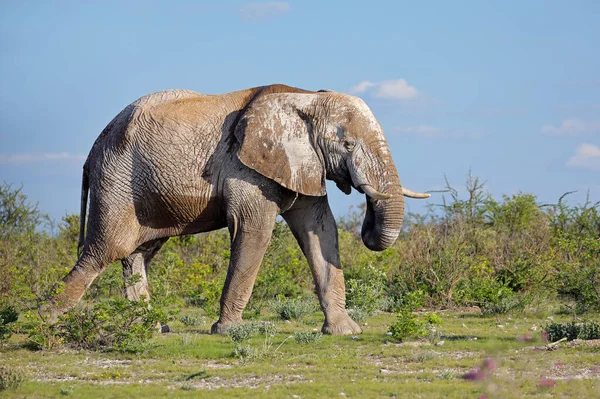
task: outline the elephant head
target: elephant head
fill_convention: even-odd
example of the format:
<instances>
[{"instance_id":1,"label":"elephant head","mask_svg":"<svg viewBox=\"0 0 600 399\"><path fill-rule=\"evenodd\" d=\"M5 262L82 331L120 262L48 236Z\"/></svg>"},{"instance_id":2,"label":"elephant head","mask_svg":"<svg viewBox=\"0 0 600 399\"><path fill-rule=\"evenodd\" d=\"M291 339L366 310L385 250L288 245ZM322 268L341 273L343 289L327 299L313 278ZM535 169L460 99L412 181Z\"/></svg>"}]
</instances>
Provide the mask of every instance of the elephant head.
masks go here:
<instances>
[{"instance_id":1,"label":"elephant head","mask_svg":"<svg viewBox=\"0 0 600 399\"><path fill-rule=\"evenodd\" d=\"M358 97L332 92L313 93L285 93L269 94L259 98L250 105L236 126L235 135L241 145L238 156L242 163L294 192L310 196L322 196L326 194L325 179L333 180L344 193L350 194L352 187L366 195L367 209L362 228L362 240L370 250L381 251L393 245L401 230L404 211L404 196L416 198L428 198L428 194L415 193L402 187L381 126L365 103Z\"/></svg>"}]
</instances>

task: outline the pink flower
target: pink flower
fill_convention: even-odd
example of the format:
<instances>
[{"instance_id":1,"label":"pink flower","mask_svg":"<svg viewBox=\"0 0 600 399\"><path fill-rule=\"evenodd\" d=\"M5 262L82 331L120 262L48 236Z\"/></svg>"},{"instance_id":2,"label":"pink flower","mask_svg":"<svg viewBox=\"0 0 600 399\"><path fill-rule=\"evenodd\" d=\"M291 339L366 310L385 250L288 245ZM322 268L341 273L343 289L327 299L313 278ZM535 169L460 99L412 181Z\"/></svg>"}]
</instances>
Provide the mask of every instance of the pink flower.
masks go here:
<instances>
[{"instance_id":1,"label":"pink flower","mask_svg":"<svg viewBox=\"0 0 600 399\"><path fill-rule=\"evenodd\" d=\"M493 371L495 368L496 370L496 364L495 360L489 357L484 359L482 364L481 369L484 371Z\"/></svg>"},{"instance_id":2,"label":"pink flower","mask_svg":"<svg viewBox=\"0 0 600 399\"><path fill-rule=\"evenodd\" d=\"M557 369L563 368L561 367L565 365L564 364L563 362L559 360L560 361L558 361L554 364L555 368L559 368Z\"/></svg>"},{"instance_id":3,"label":"pink flower","mask_svg":"<svg viewBox=\"0 0 600 399\"><path fill-rule=\"evenodd\" d=\"M540 380L539 387L544 388L553 388L556 384L556 382L554 380L544 377Z\"/></svg>"},{"instance_id":4,"label":"pink flower","mask_svg":"<svg viewBox=\"0 0 600 399\"><path fill-rule=\"evenodd\" d=\"M483 372L480 368L476 368L464 374L462 377L464 380L473 381L479 381L484 380L486 376L484 370Z\"/></svg>"},{"instance_id":5,"label":"pink flower","mask_svg":"<svg viewBox=\"0 0 600 399\"><path fill-rule=\"evenodd\" d=\"M545 331L542 331L541 333L541 337L544 342L548 342L549 338L549 334Z\"/></svg>"},{"instance_id":6,"label":"pink flower","mask_svg":"<svg viewBox=\"0 0 600 399\"><path fill-rule=\"evenodd\" d=\"M523 335L516 338L517 341L520 342L528 342L532 340L533 339L531 335L527 333Z\"/></svg>"},{"instance_id":7,"label":"pink flower","mask_svg":"<svg viewBox=\"0 0 600 399\"><path fill-rule=\"evenodd\" d=\"M483 360L481 366L469 371L462 376L463 379L471 381L480 381L486 378L488 373L496 369L496 363L494 359L488 357Z\"/></svg>"}]
</instances>

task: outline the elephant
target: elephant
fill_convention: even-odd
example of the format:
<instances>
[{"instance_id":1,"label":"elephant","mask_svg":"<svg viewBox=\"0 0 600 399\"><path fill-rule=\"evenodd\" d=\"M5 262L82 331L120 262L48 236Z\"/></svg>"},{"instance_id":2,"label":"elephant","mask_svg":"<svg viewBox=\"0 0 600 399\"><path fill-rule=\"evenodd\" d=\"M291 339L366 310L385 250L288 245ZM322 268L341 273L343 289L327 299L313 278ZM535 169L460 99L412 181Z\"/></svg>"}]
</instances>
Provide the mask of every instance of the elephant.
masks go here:
<instances>
[{"instance_id":1,"label":"elephant","mask_svg":"<svg viewBox=\"0 0 600 399\"><path fill-rule=\"evenodd\" d=\"M322 332L332 334L359 334L362 328L349 317L345 308L345 286L340 261L336 223L327 199L326 179L333 180L339 189L349 195L353 188L366 195L367 206L362 231L362 241L371 250L380 251L392 246L400 233L404 209L404 197L427 198L429 194L416 193L402 187L381 126L363 100L357 97L331 91L312 91L276 84L216 95L207 95L185 90L167 90L142 97L125 108L110 122L95 141L83 166L79 244L80 255L75 265L63 280L63 290L51 306L51 320L74 307L97 276L112 262L121 260L125 279L139 273L140 279L124 289L126 297L133 300L149 296L147 269L152 258L169 237L229 228L231 256L220 304L220 317L211 327L211 333L226 333L229 328L242 322L242 312L247 304L277 217L281 215L291 230L309 263L321 308L325 316ZM89 194L89 216L85 221Z\"/></svg>"}]
</instances>

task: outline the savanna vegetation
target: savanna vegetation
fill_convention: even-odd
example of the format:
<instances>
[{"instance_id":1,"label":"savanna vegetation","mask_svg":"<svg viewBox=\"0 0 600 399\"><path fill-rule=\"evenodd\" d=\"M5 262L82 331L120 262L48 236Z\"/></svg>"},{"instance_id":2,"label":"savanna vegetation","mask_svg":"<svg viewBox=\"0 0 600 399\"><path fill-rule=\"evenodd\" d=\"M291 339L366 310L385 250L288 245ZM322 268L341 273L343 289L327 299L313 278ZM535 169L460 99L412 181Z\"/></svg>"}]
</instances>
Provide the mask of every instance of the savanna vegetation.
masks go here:
<instances>
[{"instance_id":1,"label":"savanna vegetation","mask_svg":"<svg viewBox=\"0 0 600 399\"><path fill-rule=\"evenodd\" d=\"M552 204L541 204L533 194L523 193L492 199L481 180L468 176L465 197L451 186L434 196L427 214L407 214L402 235L393 247L382 252L371 252L360 243L361 209L353 209L338 221L339 245L346 278L347 304L350 315L363 326L364 333L357 337L322 336L319 331L323 317L318 308L309 267L286 224L278 221L245 314L248 324L232 330L228 336L212 336L207 333L216 316L229 258L229 238L227 230L170 239L152 262L149 272L152 294L151 306L122 298L124 282L120 264L113 264L96 280L79 307L62 317L57 324L49 325L38 310L61 289L59 282L77 260L78 215L68 215L56 223L28 201L20 188L5 183L0 186L0 397L114 397L149 396L195 397L201 389L205 395L296 397L335 396L374 397L520 397L542 393L552 396L579 397L600 396L600 384L600 203L571 204L568 192ZM157 334L157 322L168 322L172 333Z\"/></svg>"}]
</instances>

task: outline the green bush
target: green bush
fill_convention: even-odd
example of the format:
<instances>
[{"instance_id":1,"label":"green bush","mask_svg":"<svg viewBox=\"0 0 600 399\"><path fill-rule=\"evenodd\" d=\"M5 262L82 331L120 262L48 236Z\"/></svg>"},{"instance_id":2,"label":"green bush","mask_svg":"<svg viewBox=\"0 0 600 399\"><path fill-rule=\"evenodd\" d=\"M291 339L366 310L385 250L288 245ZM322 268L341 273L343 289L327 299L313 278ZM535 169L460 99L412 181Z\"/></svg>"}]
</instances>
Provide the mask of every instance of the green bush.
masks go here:
<instances>
[{"instance_id":1,"label":"green bush","mask_svg":"<svg viewBox=\"0 0 600 399\"><path fill-rule=\"evenodd\" d=\"M236 344L232 353L233 357L239 358L242 363L251 362L259 358L260 358L260 354L259 349L250 345L246 344L242 345L243 344Z\"/></svg>"},{"instance_id":2,"label":"green bush","mask_svg":"<svg viewBox=\"0 0 600 399\"><path fill-rule=\"evenodd\" d=\"M523 309L530 300L530 296L525 294L520 295L516 293L509 287L507 283L503 283L491 277L475 277L465 281L458 288L459 293L457 297L469 303L477 304L481 309L483 314L503 314Z\"/></svg>"},{"instance_id":3,"label":"green bush","mask_svg":"<svg viewBox=\"0 0 600 399\"><path fill-rule=\"evenodd\" d=\"M433 341L437 340L440 336L440 335L435 328L436 325L441 323L441 319L435 314L427 314L420 316L405 309L399 312L395 323L390 326L388 331L390 332L393 338L401 342L412 337L428 337L428 340Z\"/></svg>"},{"instance_id":4,"label":"green bush","mask_svg":"<svg viewBox=\"0 0 600 399\"><path fill-rule=\"evenodd\" d=\"M7 308L0 310L0 342L7 340L12 334L12 323L16 322L18 318L18 314L13 307L7 307Z\"/></svg>"},{"instance_id":5,"label":"green bush","mask_svg":"<svg viewBox=\"0 0 600 399\"><path fill-rule=\"evenodd\" d=\"M346 307L349 309L355 309L360 311L369 316L373 315L380 308L381 300L383 296L385 288L384 283L380 280L349 279L346 283Z\"/></svg>"},{"instance_id":6,"label":"green bush","mask_svg":"<svg viewBox=\"0 0 600 399\"><path fill-rule=\"evenodd\" d=\"M422 330L422 324L412 312L408 311L402 311L397 314L397 318L395 323L390 326L388 331L390 332L393 338L401 342L410 337L419 336Z\"/></svg>"},{"instance_id":7,"label":"green bush","mask_svg":"<svg viewBox=\"0 0 600 399\"><path fill-rule=\"evenodd\" d=\"M553 342L557 341L563 338L567 338L568 342L575 339L589 340L596 339L600 339L600 324L594 321L589 321L585 322L579 323L574 322L566 323L555 323L555 322L548 324L543 327L543 331L547 334L548 341Z\"/></svg>"},{"instance_id":8,"label":"green bush","mask_svg":"<svg viewBox=\"0 0 600 399\"><path fill-rule=\"evenodd\" d=\"M425 313L419 316L413 312L422 306L424 295L423 291L418 290L413 292L408 293L398 300L399 309L397 316L396 322L389 327L389 331L394 339L402 342L406 339L413 337L421 337L431 335L430 340L434 339L438 336L437 332L433 330L435 326L441 323L441 319L434 313Z\"/></svg>"},{"instance_id":9,"label":"green bush","mask_svg":"<svg viewBox=\"0 0 600 399\"><path fill-rule=\"evenodd\" d=\"M24 376L21 372L14 370L5 366L0 365L0 391L16 388L22 384L24 380Z\"/></svg>"},{"instance_id":10,"label":"green bush","mask_svg":"<svg viewBox=\"0 0 600 399\"><path fill-rule=\"evenodd\" d=\"M307 344L319 342L321 339L323 334L320 332L295 332L293 336L295 341L300 344Z\"/></svg>"},{"instance_id":11,"label":"green bush","mask_svg":"<svg viewBox=\"0 0 600 399\"><path fill-rule=\"evenodd\" d=\"M274 313L284 320L291 320L293 319L298 320L303 318L303 317L313 313L317 310L317 305L313 299L304 297L291 299L289 298L278 297L269 303L269 307L273 313Z\"/></svg>"},{"instance_id":12,"label":"green bush","mask_svg":"<svg viewBox=\"0 0 600 399\"><path fill-rule=\"evenodd\" d=\"M233 357L239 358L242 363L250 362L272 353L271 349L273 342L273 338L278 331L277 325L269 322L252 322L232 327L228 332L231 339L235 345L232 353ZM264 336L262 347L258 348L248 343L243 343L257 336Z\"/></svg>"},{"instance_id":13,"label":"green bush","mask_svg":"<svg viewBox=\"0 0 600 399\"><path fill-rule=\"evenodd\" d=\"M124 298L114 298L109 300L95 304L91 309L79 307L65 315L59 322L59 333L63 338L65 342L75 347L87 349L93 349L106 348L128 353L137 353L142 352L147 348L148 342L156 331L161 322L166 322L173 319L173 314L156 302L149 306L143 299L139 301L131 301Z\"/></svg>"},{"instance_id":14,"label":"green bush","mask_svg":"<svg viewBox=\"0 0 600 399\"><path fill-rule=\"evenodd\" d=\"M238 325L232 327L228 330L228 334L233 342L239 343L240 342L246 341L253 337L257 335L258 333L255 323L246 323Z\"/></svg>"},{"instance_id":15,"label":"green bush","mask_svg":"<svg viewBox=\"0 0 600 399\"><path fill-rule=\"evenodd\" d=\"M181 323L187 326L197 326L201 324L201 321L196 317L188 315L181 315L179 319Z\"/></svg>"},{"instance_id":16,"label":"green bush","mask_svg":"<svg viewBox=\"0 0 600 399\"><path fill-rule=\"evenodd\" d=\"M58 333L58 324L50 324L36 312L32 311L28 311L23 314L23 318L18 327L20 332L24 333L27 337L27 342L26 346L33 350L48 350L56 348L62 343L62 339Z\"/></svg>"},{"instance_id":17,"label":"green bush","mask_svg":"<svg viewBox=\"0 0 600 399\"><path fill-rule=\"evenodd\" d=\"M131 301L124 298L115 298L86 306L81 305L61 316L56 324L51 325L34 312L27 312L22 327L23 332L27 334L30 346L34 349L52 349L64 343L74 348L92 350L113 350L123 353L138 353L144 351L160 323L173 319L175 311L169 311L160 305L158 301L151 306L144 300L136 301Z\"/></svg>"},{"instance_id":18,"label":"green bush","mask_svg":"<svg viewBox=\"0 0 600 399\"><path fill-rule=\"evenodd\" d=\"M241 324L234 326L229 329L228 334L232 341L237 343L249 340L251 338L259 335L264 336L271 337L275 335L278 331L278 327L274 323L268 322L253 322Z\"/></svg>"},{"instance_id":19,"label":"green bush","mask_svg":"<svg viewBox=\"0 0 600 399\"><path fill-rule=\"evenodd\" d=\"M352 308L347 310L348 316L353 320L358 323L364 322L368 317L372 316L372 313L368 311L361 308Z\"/></svg>"}]
</instances>

